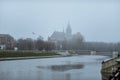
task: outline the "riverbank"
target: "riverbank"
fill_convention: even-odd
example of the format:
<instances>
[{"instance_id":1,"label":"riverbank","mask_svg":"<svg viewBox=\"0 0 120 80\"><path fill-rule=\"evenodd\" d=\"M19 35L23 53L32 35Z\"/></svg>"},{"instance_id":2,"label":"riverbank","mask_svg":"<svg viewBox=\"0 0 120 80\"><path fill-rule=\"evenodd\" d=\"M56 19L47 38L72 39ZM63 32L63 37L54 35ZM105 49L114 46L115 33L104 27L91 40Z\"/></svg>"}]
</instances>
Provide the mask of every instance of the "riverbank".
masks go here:
<instances>
[{"instance_id":1,"label":"riverbank","mask_svg":"<svg viewBox=\"0 0 120 80\"><path fill-rule=\"evenodd\" d=\"M11 57L7 58L0 58L0 61L4 61L13 60L21 60L30 59L34 59L47 58L52 58L56 57L54 58L59 57L66 57L64 56L59 55L56 55L52 56L39 56L27 57L13 57L9 58Z\"/></svg>"},{"instance_id":2,"label":"riverbank","mask_svg":"<svg viewBox=\"0 0 120 80\"><path fill-rule=\"evenodd\" d=\"M13 60L17 60L28 59L32 59L45 58L49 58L58 57L62 57L62 55L60 55L54 52L46 52L36 51L38 52L34 51L0 51L0 61Z\"/></svg>"}]
</instances>

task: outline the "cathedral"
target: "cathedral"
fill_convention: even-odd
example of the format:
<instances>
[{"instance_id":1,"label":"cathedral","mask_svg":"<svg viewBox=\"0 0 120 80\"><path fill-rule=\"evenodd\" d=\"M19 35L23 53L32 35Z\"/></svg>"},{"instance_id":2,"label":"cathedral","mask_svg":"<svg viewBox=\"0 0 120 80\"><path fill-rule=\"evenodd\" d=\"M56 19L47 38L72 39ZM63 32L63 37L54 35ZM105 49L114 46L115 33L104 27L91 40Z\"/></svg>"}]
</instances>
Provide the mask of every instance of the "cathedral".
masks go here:
<instances>
[{"instance_id":1,"label":"cathedral","mask_svg":"<svg viewBox=\"0 0 120 80\"><path fill-rule=\"evenodd\" d=\"M72 42L77 41L75 40L79 41L83 41L83 37L80 33L80 32L75 33L77 34L72 34L72 30L70 25L68 22L68 25L65 31L63 29L63 32L55 31L53 33L49 38L48 36L48 41L51 42L55 43L56 47L56 49L63 49L64 48L66 43L65 44L66 41L71 43Z\"/></svg>"},{"instance_id":2,"label":"cathedral","mask_svg":"<svg viewBox=\"0 0 120 80\"><path fill-rule=\"evenodd\" d=\"M53 33L51 36L52 37L48 37L48 41L53 42L59 42L67 40L70 40L72 37L72 30L70 25L69 22L65 32L64 33L64 29L63 32L55 31Z\"/></svg>"}]
</instances>

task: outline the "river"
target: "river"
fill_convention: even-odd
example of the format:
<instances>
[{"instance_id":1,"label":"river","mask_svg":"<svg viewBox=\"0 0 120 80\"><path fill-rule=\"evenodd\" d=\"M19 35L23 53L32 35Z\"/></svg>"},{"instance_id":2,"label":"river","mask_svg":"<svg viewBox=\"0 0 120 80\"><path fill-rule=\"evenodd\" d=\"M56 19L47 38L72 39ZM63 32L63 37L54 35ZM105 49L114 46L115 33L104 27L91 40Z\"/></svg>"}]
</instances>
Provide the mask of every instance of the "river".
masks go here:
<instances>
[{"instance_id":1,"label":"river","mask_svg":"<svg viewBox=\"0 0 120 80\"><path fill-rule=\"evenodd\" d=\"M91 56L86 55L82 55L80 56L63 57L57 58L52 58L34 59L22 60L4 61L0 61L0 80L101 80L101 72L100 74L101 66L101 62L105 59L110 58L106 56L101 56L89 55Z\"/></svg>"}]
</instances>

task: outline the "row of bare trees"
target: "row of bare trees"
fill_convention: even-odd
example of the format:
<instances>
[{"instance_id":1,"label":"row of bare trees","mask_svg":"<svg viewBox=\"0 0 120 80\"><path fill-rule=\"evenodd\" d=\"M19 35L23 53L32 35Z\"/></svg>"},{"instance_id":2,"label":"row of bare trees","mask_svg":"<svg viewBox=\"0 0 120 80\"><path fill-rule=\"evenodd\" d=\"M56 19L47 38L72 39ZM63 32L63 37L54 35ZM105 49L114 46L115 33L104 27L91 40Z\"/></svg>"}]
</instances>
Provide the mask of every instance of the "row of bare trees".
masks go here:
<instances>
[{"instance_id":1,"label":"row of bare trees","mask_svg":"<svg viewBox=\"0 0 120 80\"><path fill-rule=\"evenodd\" d=\"M109 51L107 52L111 51L109 52L114 51L119 51L120 53L120 42L114 43L98 42L84 42L83 44L82 42L80 49L83 50L89 50L102 51L106 51L104 52Z\"/></svg>"},{"instance_id":2,"label":"row of bare trees","mask_svg":"<svg viewBox=\"0 0 120 80\"><path fill-rule=\"evenodd\" d=\"M83 37L84 36L75 36L70 40L66 40L59 42L57 42L57 44L52 42L46 41L42 40L44 39L38 38L36 40L30 39L32 38L20 39L16 40L14 46L18 48L20 50L88 50L103 51L120 51L120 45L119 41L118 43L113 43L97 42L86 42Z\"/></svg>"},{"instance_id":3,"label":"row of bare trees","mask_svg":"<svg viewBox=\"0 0 120 80\"><path fill-rule=\"evenodd\" d=\"M74 42L70 41L67 41L59 42L57 46L57 49L55 43L50 42L48 41L44 41L40 39L34 40L33 40L29 38L25 39L19 39L15 42L15 46L18 47L19 50L56 50L54 49L61 50L59 49L64 50L88 50L103 51L120 51L120 43L111 43L97 42L81 42L77 41L79 42L75 41ZM62 45L62 48L59 46Z\"/></svg>"},{"instance_id":4,"label":"row of bare trees","mask_svg":"<svg viewBox=\"0 0 120 80\"><path fill-rule=\"evenodd\" d=\"M93 50L98 51L105 51L105 52L109 51L107 52L111 51L109 52L114 51L119 51L120 53L120 42L116 43L112 43L100 42L81 42L77 41L73 42L72 41L68 42L70 41L66 42L68 41L64 41L62 42L63 46L62 49L67 50L91 50L95 51Z\"/></svg>"},{"instance_id":5,"label":"row of bare trees","mask_svg":"<svg viewBox=\"0 0 120 80\"><path fill-rule=\"evenodd\" d=\"M54 47L54 43L46 41L43 40L38 38L37 40L34 40L30 38L25 38L27 39L19 39L15 41L15 45L14 46L18 48L20 50L50 50L54 49L55 45Z\"/></svg>"}]
</instances>

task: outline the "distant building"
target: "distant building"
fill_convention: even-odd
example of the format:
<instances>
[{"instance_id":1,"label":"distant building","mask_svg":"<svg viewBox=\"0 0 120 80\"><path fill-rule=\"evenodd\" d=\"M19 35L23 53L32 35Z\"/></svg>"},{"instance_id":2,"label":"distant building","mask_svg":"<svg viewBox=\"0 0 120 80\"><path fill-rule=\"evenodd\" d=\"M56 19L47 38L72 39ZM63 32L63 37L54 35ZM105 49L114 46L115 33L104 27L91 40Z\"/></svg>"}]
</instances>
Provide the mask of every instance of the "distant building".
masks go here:
<instances>
[{"instance_id":1,"label":"distant building","mask_svg":"<svg viewBox=\"0 0 120 80\"><path fill-rule=\"evenodd\" d=\"M0 34L0 49L12 49L14 45L14 38L8 34Z\"/></svg>"},{"instance_id":2,"label":"distant building","mask_svg":"<svg viewBox=\"0 0 120 80\"><path fill-rule=\"evenodd\" d=\"M64 32L54 31L52 35L50 35L52 36L48 38L48 41L56 42L60 41L69 40L71 37L72 39L72 30L70 26L70 24L68 24L66 31L67 32L62 31Z\"/></svg>"},{"instance_id":3,"label":"distant building","mask_svg":"<svg viewBox=\"0 0 120 80\"><path fill-rule=\"evenodd\" d=\"M69 22L68 25L66 29L66 31L65 33L63 29L63 32L55 31L53 33L49 38L48 36L48 41L53 42L54 42L57 47L62 48L63 45L62 44L63 41L69 41L73 39L74 38L76 38L80 36L81 38L82 36L78 31L76 34L72 34L72 30Z\"/></svg>"}]
</instances>

